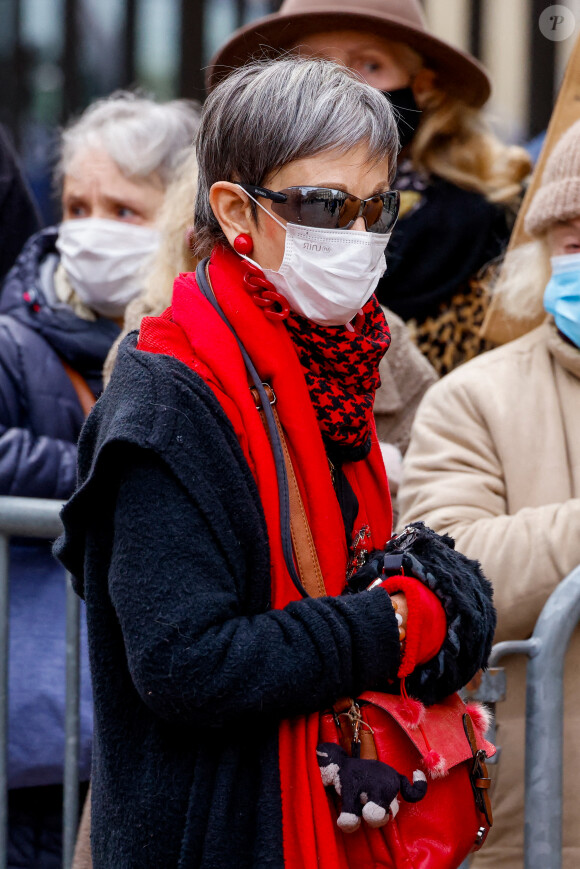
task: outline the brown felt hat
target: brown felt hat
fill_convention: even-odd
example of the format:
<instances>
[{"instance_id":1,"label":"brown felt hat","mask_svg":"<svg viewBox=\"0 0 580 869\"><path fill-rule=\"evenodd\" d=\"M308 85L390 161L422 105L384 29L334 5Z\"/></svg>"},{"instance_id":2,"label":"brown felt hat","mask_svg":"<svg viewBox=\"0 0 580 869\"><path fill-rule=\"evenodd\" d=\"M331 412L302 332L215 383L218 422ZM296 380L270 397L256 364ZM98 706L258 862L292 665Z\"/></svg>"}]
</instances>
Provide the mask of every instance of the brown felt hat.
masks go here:
<instances>
[{"instance_id":1,"label":"brown felt hat","mask_svg":"<svg viewBox=\"0 0 580 869\"><path fill-rule=\"evenodd\" d=\"M253 22L237 31L218 51L207 66L206 81L208 91L214 88L233 68L237 68L250 60L279 55L283 51L300 44L301 39L310 34L344 29L370 32L386 39L406 44L423 57L425 64L439 75L443 87L461 97L469 104L475 107L483 106L490 94L490 81L484 68L476 59L430 34L426 28L426 23L419 0L285 0L278 12Z\"/></svg>"}]
</instances>

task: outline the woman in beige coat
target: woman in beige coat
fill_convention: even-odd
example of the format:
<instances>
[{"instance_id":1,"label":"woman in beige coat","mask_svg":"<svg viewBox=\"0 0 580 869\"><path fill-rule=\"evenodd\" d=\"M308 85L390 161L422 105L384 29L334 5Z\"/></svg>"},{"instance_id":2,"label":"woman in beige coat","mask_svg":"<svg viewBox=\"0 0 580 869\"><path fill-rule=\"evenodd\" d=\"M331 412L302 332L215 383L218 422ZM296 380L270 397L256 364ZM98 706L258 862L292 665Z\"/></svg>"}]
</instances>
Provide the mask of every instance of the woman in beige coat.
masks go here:
<instances>
[{"instance_id":1,"label":"woman in beige coat","mask_svg":"<svg viewBox=\"0 0 580 869\"><path fill-rule=\"evenodd\" d=\"M549 158L541 184L527 212L525 228L535 240L511 253L499 290L506 316L534 317L541 306L549 313L542 325L518 339L465 364L428 390L415 419L399 498L403 522L424 519L435 531L451 533L463 553L479 560L494 585L498 620L497 641L528 638L551 591L580 561L580 121L564 135ZM502 748L493 798L496 822L486 847L472 864L479 869L520 869L523 865L523 814L525 659L507 658L508 698L498 706L498 741ZM580 775L580 690L576 673L580 663L580 627L574 632L568 656L565 682L564 869L580 867L580 829L577 822L577 782Z\"/></svg>"}]
</instances>

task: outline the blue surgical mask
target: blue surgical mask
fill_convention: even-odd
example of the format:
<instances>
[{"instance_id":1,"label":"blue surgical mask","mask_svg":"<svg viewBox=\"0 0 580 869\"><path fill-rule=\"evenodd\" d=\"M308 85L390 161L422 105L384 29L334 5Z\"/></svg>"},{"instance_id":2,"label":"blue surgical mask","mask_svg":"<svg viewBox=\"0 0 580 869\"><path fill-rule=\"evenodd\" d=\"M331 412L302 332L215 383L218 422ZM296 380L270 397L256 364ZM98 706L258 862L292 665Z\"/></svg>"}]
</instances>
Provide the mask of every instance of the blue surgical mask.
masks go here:
<instances>
[{"instance_id":1,"label":"blue surgical mask","mask_svg":"<svg viewBox=\"0 0 580 869\"><path fill-rule=\"evenodd\" d=\"M552 276L546 287L544 295L544 307L547 312L553 315L557 328L580 349L580 253L551 257Z\"/></svg>"}]
</instances>

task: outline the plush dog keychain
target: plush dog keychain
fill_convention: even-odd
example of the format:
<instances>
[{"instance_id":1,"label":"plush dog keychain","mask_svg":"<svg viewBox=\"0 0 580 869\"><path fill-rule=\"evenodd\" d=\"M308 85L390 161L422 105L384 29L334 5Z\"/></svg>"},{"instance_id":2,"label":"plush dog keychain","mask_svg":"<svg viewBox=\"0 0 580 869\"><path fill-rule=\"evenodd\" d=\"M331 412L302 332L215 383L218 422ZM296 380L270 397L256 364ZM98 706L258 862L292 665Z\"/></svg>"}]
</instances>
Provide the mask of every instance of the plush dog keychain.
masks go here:
<instances>
[{"instance_id":1,"label":"plush dog keychain","mask_svg":"<svg viewBox=\"0 0 580 869\"><path fill-rule=\"evenodd\" d=\"M417 769L413 774L413 783L389 765L377 760L372 760L349 757L342 747L335 743L320 743L316 750L323 783L325 787L333 787L341 800L341 812L337 821L338 827L345 833L354 832L361 824L361 815L370 827L381 827L397 814L399 808L398 793L405 801L414 803L420 801L426 795L427 785L425 774Z\"/></svg>"}]
</instances>

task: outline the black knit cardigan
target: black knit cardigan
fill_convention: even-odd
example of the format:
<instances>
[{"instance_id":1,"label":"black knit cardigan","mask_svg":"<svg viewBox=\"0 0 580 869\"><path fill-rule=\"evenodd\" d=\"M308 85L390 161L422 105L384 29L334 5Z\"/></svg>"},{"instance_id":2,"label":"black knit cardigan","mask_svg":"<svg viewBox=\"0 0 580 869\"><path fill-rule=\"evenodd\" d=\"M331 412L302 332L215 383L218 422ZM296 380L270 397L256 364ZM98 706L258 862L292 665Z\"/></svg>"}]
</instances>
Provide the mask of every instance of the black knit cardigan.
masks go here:
<instances>
[{"instance_id":1,"label":"black knit cardigan","mask_svg":"<svg viewBox=\"0 0 580 869\"><path fill-rule=\"evenodd\" d=\"M398 629L389 596L383 589L348 597L301 600L278 611L270 610L270 567L266 526L255 483L231 425L208 386L179 360L136 351L134 334L123 342L111 383L84 427L79 447L79 488L63 512L65 531L55 550L73 575L76 589L86 600L95 707L95 739L93 763L92 844L95 869L169 869L173 867L213 869L283 867L282 819L277 736L280 718L326 709L337 697L388 686L399 666Z\"/></svg>"}]
</instances>

